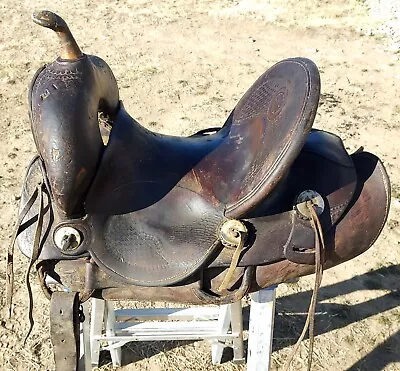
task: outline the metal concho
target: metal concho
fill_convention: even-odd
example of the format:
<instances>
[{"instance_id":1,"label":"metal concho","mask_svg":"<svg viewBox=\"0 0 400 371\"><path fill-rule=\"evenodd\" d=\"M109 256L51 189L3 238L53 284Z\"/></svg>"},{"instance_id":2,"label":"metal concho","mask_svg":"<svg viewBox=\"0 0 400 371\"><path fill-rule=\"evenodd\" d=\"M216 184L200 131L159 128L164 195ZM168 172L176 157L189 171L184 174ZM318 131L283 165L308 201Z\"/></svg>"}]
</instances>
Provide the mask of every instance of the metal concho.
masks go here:
<instances>
[{"instance_id":1,"label":"metal concho","mask_svg":"<svg viewBox=\"0 0 400 371\"><path fill-rule=\"evenodd\" d=\"M296 203L295 207L298 212L304 217L311 219L310 212L307 207L307 202L311 202L318 216L322 214L324 210L325 204L323 199L321 195L317 192L313 190L306 190L297 195Z\"/></svg>"},{"instance_id":2,"label":"metal concho","mask_svg":"<svg viewBox=\"0 0 400 371\"><path fill-rule=\"evenodd\" d=\"M82 240L80 232L76 229L72 227L67 226L63 226L56 230L54 234L54 243L60 250L65 251L72 251L78 248L81 244Z\"/></svg>"}]
</instances>

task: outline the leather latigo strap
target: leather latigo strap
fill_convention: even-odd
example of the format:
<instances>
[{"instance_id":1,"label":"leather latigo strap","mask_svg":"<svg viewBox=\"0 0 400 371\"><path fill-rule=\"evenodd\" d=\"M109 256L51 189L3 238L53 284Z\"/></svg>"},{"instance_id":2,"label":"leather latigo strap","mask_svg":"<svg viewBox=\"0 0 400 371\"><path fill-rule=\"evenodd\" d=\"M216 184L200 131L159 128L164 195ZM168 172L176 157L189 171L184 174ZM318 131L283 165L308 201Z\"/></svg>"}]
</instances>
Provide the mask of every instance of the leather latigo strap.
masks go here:
<instances>
[{"instance_id":1,"label":"leather latigo strap","mask_svg":"<svg viewBox=\"0 0 400 371\"><path fill-rule=\"evenodd\" d=\"M79 309L79 295L75 292L70 293L66 292L54 292L51 297L50 312L50 331L53 348L56 371L77 370L78 368L80 345L80 339L79 326L83 319Z\"/></svg>"}]
</instances>

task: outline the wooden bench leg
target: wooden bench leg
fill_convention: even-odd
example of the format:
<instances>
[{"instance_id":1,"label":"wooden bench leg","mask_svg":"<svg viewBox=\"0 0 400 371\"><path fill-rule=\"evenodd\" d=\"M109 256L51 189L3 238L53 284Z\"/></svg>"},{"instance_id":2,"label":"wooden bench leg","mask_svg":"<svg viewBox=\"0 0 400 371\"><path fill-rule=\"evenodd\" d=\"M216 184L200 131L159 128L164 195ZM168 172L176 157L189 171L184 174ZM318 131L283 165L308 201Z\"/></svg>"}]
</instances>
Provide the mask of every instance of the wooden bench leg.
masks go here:
<instances>
[{"instance_id":1,"label":"wooden bench leg","mask_svg":"<svg viewBox=\"0 0 400 371\"><path fill-rule=\"evenodd\" d=\"M218 334L223 335L228 333L230 328L232 333L238 335L233 338L233 362L238 363L244 362L243 351L243 329L242 306L241 301L234 303L220 306L220 310L217 327L218 329ZM212 345L212 364L220 364L222 359L223 352L226 347L225 341L215 341Z\"/></svg>"},{"instance_id":2,"label":"wooden bench leg","mask_svg":"<svg viewBox=\"0 0 400 371\"><path fill-rule=\"evenodd\" d=\"M114 336L115 334L115 328L116 320L115 315L114 306L112 301L106 301L106 336ZM121 347L113 348L111 346L110 351L113 366L116 367L121 366L122 362L122 354ZM109 345L111 345L115 342L109 342Z\"/></svg>"},{"instance_id":3,"label":"wooden bench leg","mask_svg":"<svg viewBox=\"0 0 400 371\"><path fill-rule=\"evenodd\" d=\"M93 298L91 299L92 305L92 311L90 328L91 358L91 363L93 367L97 367L99 363L100 349L100 341L96 339L96 336L101 336L102 332L103 324L105 317L105 301L99 299Z\"/></svg>"},{"instance_id":4,"label":"wooden bench leg","mask_svg":"<svg viewBox=\"0 0 400 371\"><path fill-rule=\"evenodd\" d=\"M99 361L100 341L107 341L108 345L106 349L110 350L112 362L114 367L121 365L121 345L131 341L141 341L141 337L146 333L145 339L156 338L160 340L166 340L176 335L176 339L213 339L212 348L212 364L220 364L225 347L232 347L234 354L234 362L243 362L243 330L242 307L241 302L217 307L202 307L178 309L156 308L144 310L114 310L113 301L104 301L92 298L92 318L90 334L91 338L91 359L92 365L98 365ZM129 326L125 329L126 334L115 336L116 322L128 315L129 312L129 323L132 322L132 330ZM155 324L154 336L148 331L150 324ZM176 319L168 327L164 326L169 319ZM147 322L152 319L158 319L161 323ZM187 328L193 328L193 334L187 333ZM105 335L103 335L102 329L103 321L105 325ZM233 345L226 343L232 341ZM205 332L199 331L204 328Z\"/></svg>"},{"instance_id":5,"label":"wooden bench leg","mask_svg":"<svg viewBox=\"0 0 400 371\"><path fill-rule=\"evenodd\" d=\"M231 321L229 305L222 305L219 309L219 315L217 325L217 333L223 335L221 334L226 334L229 330ZM212 364L220 364L221 362L223 351L225 347L224 343L220 341L213 342L211 347L212 355Z\"/></svg>"},{"instance_id":6,"label":"wooden bench leg","mask_svg":"<svg viewBox=\"0 0 400 371\"><path fill-rule=\"evenodd\" d=\"M272 286L272 287L264 289L250 295L251 299L249 330L248 346L247 369L249 371L268 371L270 368L270 364L272 348L273 334L275 311L275 292L276 286Z\"/></svg>"},{"instance_id":7,"label":"wooden bench leg","mask_svg":"<svg viewBox=\"0 0 400 371\"><path fill-rule=\"evenodd\" d=\"M242 309L242 305L241 301L236 302L230 305L231 317L231 332L239 335L233 339L233 363L245 363L243 344L243 322Z\"/></svg>"},{"instance_id":8,"label":"wooden bench leg","mask_svg":"<svg viewBox=\"0 0 400 371\"><path fill-rule=\"evenodd\" d=\"M85 322L81 323L80 329L81 333L80 346L80 358L78 366L78 371L88 371L92 369L91 358L92 360L91 347L91 343L90 328L89 330L90 324L89 325L90 320L88 302L83 303L83 310L85 318Z\"/></svg>"}]
</instances>

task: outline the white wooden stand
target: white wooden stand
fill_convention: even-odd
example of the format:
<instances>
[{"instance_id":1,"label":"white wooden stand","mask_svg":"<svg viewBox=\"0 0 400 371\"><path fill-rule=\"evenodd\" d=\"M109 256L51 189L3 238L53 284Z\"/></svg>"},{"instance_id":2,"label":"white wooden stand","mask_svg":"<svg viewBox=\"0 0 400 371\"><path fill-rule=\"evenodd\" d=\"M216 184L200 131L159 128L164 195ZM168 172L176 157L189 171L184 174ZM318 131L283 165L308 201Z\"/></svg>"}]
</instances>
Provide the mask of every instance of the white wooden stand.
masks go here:
<instances>
[{"instance_id":1,"label":"white wooden stand","mask_svg":"<svg viewBox=\"0 0 400 371\"><path fill-rule=\"evenodd\" d=\"M115 310L112 302L95 299L92 299L92 311L90 331L90 345L91 351L87 353L85 358L90 357L92 366L98 366L101 343L107 342L108 346L101 348L110 351L113 367L121 365L121 347L128 342L137 341L194 340L210 340L212 344L212 361L215 365L221 362L222 354L225 347L233 347L234 362L244 362L243 351L243 323L241 302L217 307L165 308L127 309ZM105 334L103 330L103 322L105 326Z\"/></svg>"},{"instance_id":2,"label":"white wooden stand","mask_svg":"<svg viewBox=\"0 0 400 371\"><path fill-rule=\"evenodd\" d=\"M222 354L225 347L232 347L234 355L233 361L239 363L244 362L243 353L243 323L241 302L217 307L165 308L130 309L115 310L112 301L92 299L92 312L89 332L89 320L84 321L81 330L81 355L80 370L90 370L92 366L98 366L101 343L108 342L108 346L101 348L110 351L113 367L121 365L121 347L128 342L135 341L191 340L201 340L206 339L212 342L212 363L217 364L221 362ZM247 364L247 371L268 371L270 367L275 311L275 293L276 285L249 295L251 299L250 309ZM84 307L86 319L89 319L87 303ZM232 344L227 343L228 339ZM103 332L103 323L105 328Z\"/></svg>"},{"instance_id":3,"label":"white wooden stand","mask_svg":"<svg viewBox=\"0 0 400 371\"><path fill-rule=\"evenodd\" d=\"M247 364L247 371L268 371L270 368L270 364L272 348L274 322L275 314L275 292L276 286L273 286L254 293L250 294L251 299L249 325Z\"/></svg>"}]
</instances>

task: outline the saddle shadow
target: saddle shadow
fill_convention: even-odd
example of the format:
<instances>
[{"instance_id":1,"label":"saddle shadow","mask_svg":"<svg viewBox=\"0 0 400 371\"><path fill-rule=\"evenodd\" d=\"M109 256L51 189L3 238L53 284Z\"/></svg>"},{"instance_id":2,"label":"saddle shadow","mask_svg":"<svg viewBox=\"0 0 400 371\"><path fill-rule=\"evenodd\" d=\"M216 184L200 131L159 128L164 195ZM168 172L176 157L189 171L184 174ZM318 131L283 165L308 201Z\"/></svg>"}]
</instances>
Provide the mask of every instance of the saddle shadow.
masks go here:
<instances>
[{"instance_id":1,"label":"saddle shadow","mask_svg":"<svg viewBox=\"0 0 400 371\"><path fill-rule=\"evenodd\" d=\"M319 291L316 311L315 332L316 336L338 329L342 328L399 306L400 300L400 291L398 283L400 276L400 265L392 265L392 266L380 268L338 283L323 287ZM295 344L302 331L306 318L312 291L310 290L277 298L272 351L277 351ZM351 367L348 371L365 370L381 370L388 364L394 362L400 362L400 331L398 331ZM349 304L325 303L323 301L361 290L384 290L391 291L382 296L355 305ZM244 329L248 331L250 307L243 308ZM309 338L307 333L305 339ZM244 347L247 348L247 341Z\"/></svg>"},{"instance_id":2,"label":"saddle shadow","mask_svg":"<svg viewBox=\"0 0 400 371\"><path fill-rule=\"evenodd\" d=\"M197 341L194 340L170 340L166 341L152 341L130 342L126 344L122 347L122 366L132 364L141 360L146 359L158 354L167 352L173 349L183 346L191 344ZM112 362L110 352L108 351L101 351L99 359L99 367L101 367L109 364Z\"/></svg>"},{"instance_id":3,"label":"saddle shadow","mask_svg":"<svg viewBox=\"0 0 400 371\"><path fill-rule=\"evenodd\" d=\"M400 330L399 330L385 341L377 346L376 348L353 365L346 371L373 370L382 370L391 363L400 362Z\"/></svg>"},{"instance_id":4,"label":"saddle shadow","mask_svg":"<svg viewBox=\"0 0 400 371\"><path fill-rule=\"evenodd\" d=\"M400 291L398 284L400 273L400 265L387 266L320 289L316 313L316 325L315 332L316 336L344 327L375 315L397 307L400 301ZM308 290L276 299L276 312L274 328L273 352L295 344L304 326L312 291ZM394 362L400 362L400 331L398 331L349 368L348 371L367 370L381 370L387 365ZM176 341L128 342L122 349L122 364L127 365L179 347L195 343L197 340L182 341ZM349 304L323 303L323 301L361 290L386 290L391 291L380 297L353 305ZM248 331L249 325L250 306L243 307L243 328ZM108 351L101 351L99 367L110 363L111 359ZM226 348L221 361L224 363L232 360L232 352L231 348ZM248 341L244 340L244 351L247 355Z\"/></svg>"},{"instance_id":5,"label":"saddle shadow","mask_svg":"<svg viewBox=\"0 0 400 371\"><path fill-rule=\"evenodd\" d=\"M131 342L125 344L122 348L122 366L132 364L141 360L146 359L158 354L167 352L173 349L192 344L201 340L170 340L166 341L153 341ZM111 356L109 351L102 350L100 353L98 368L112 364ZM233 348L228 347L223 350L223 354L221 360L221 365L233 360ZM211 346L210 348L210 354L211 352Z\"/></svg>"}]
</instances>

